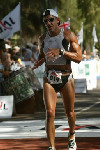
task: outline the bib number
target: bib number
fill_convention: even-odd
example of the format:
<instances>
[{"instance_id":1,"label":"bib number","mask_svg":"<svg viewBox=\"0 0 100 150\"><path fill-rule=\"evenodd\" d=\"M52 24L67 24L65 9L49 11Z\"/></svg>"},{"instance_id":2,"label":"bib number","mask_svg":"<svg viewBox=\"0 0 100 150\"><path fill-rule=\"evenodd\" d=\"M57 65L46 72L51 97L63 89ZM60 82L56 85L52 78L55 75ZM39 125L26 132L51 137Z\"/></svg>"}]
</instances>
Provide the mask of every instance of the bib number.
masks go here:
<instances>
[{"instance_id":1,"label":"bib number","mask_svg":"<svg viewBox=\"0 0 100 150\"><path fill-rule=\"evenodd\" d=\"M61 72L57 72L53 70L54 71L49 70L48 73L48 78L47 76L48 81L52 84L57 84L62 83L62 79L61 78L62 73Z\"/></svg>"}]
</instances>

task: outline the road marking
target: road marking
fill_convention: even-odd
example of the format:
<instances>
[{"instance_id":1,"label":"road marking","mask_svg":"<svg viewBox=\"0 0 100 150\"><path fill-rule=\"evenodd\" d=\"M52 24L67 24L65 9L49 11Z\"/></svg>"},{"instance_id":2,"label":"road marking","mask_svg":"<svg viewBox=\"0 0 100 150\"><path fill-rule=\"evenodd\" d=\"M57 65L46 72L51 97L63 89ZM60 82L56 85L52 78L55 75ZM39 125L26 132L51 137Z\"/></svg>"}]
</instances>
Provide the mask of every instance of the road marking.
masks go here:
<instances>
[{"instance_id":1,"label":"road marking","mask_svg":"<svg viewBox=\"0 0 100 150\"><path fill-rule=\"evenodd\" d=\"M8 139L29 138L42 137L46 137L45 124L45 120L24 120L20 121L2 121L0 124L0 139ZM98 118L93 118L91 119L78 119L76 122L76 128L77 128L76 132L76 136L79 137L100 137L100 119ZM64 137L68 136L65 134L69 132L69 128L67 118L65 119L56 119L55 122L55 129L56 137Z\"/></svg>"},{"instance_id":2,"label":"road marking","mask_svg":"<svg viewBox=\"0 0 100 150\"><path fill-rule=\"evenodd\" d=\"M100 104L100 101L97 101L97 102L93 104L88 107L86 107L80 111L75 113L77 114L76 115L81 113L90 109L98 104Z\"/></svg>"}]
</instances>

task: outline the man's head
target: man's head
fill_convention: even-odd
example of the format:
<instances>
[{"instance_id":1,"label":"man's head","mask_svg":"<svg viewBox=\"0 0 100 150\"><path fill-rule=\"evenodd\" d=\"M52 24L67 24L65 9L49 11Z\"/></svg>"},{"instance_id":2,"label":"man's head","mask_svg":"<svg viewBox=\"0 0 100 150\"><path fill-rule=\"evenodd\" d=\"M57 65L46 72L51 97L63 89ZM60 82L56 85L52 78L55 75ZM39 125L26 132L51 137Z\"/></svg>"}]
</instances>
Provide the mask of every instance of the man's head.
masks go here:
<instances>
[{"instance_id":1,"label":"man's head","mask_svg":"<svg viewBox=\"0 0 100 150\"><path fill-rule=\"evenodd\" d=\"M58 27L60 20L59 22L58 14L56 13L57 12L52 9L48 9L44 11L43 16L43 21L45 25L45 27L46 27L48 31L55 31L56 27Z\"/></svg>"}]
</instances>

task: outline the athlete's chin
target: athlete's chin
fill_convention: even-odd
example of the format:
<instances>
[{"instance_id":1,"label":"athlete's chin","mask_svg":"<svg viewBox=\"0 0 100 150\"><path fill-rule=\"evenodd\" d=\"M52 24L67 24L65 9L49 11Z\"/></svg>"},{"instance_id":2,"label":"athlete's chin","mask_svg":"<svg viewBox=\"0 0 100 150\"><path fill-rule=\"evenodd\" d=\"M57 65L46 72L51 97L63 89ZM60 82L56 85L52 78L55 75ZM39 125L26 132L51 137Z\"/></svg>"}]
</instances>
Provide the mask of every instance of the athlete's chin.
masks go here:
<instances>
[{"instance_id":1,"label":"athlete's chin","mask_svg":"<svg viewBox=\"0 0 100 150\"><path fill-rule=\"evenodd\" d=\"M50 32L54 32L54 29L53 28L49 28L48 31Z\"/></svg>"},{"instance_id":2,"label":"athlete's chin","mask_svg":"<svg viewBox=\"0 0 100 150\"><path fill-rule=\"evenodd\" d=\"M46 29L48 29L48 31L50 31L54 30L52 26L50 26Z\"/></svg>"}]
</instances>

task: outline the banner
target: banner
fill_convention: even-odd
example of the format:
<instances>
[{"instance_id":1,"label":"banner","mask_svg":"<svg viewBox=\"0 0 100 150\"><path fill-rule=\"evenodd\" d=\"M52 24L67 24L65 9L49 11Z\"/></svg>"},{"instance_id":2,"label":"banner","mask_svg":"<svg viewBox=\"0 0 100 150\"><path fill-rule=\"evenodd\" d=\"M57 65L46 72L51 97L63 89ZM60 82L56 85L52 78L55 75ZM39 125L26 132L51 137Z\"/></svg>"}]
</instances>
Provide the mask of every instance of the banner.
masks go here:
<instances>
[{"instance_id":1,"label":"banner","mask_svg":"<svg viewBox=\"0 0 100 150\"><path fill-rule=\"evenodd\" d=\"M19 3L14 10L13 10L6 16L1 20L3 21L0 21L0 38L5 40L6 39L10 38L11 37L12 37L15 32L20 31L20 3Z\"/></svg>"},{"instance_id":2,"label":"banner","mask_svg":"<svg viewBox=\"0 0 100 150\"><path fill-rule=\"evenodd\" d=\"M84 43L83 42L83 24L82 22L81 29L78 34L77 37L78 35L78 44Z\"/></svg>"},{"instance_id":3,"label":"banner","mask_svg":"<svg viewBox=\"0 0 100 150\"><path fill-rule=\"evenodd\" d=\"M95 25L94 25L92 34L94 42L94 43L98 42L97 35L96 37L96 32Z\"/></svg>"},{"instance_id":4,"label":"banner","mask_svg":"<svg viewBox=\"0 0 100 150\"><path fill-rule=\"evenodd\" d=\"M11 118L12 117L13 109L13 95L8 95L10 96L0 96L0 118Z\"/></svg>"},{"instance_id":5,"label":"banner","mask_svg":"<svg viewBox=\"0 0 100 150\"><path fill-rule=\"evenodd\" d=\"M82 61L78 64L74 62L71 62L72 66L72 70L74 79L86 79L87 85L87 90L92 90L92 89L97 87L97 77L96 64L96 60L92 60L90 61Z\"/></svg>"}]
</instances>

